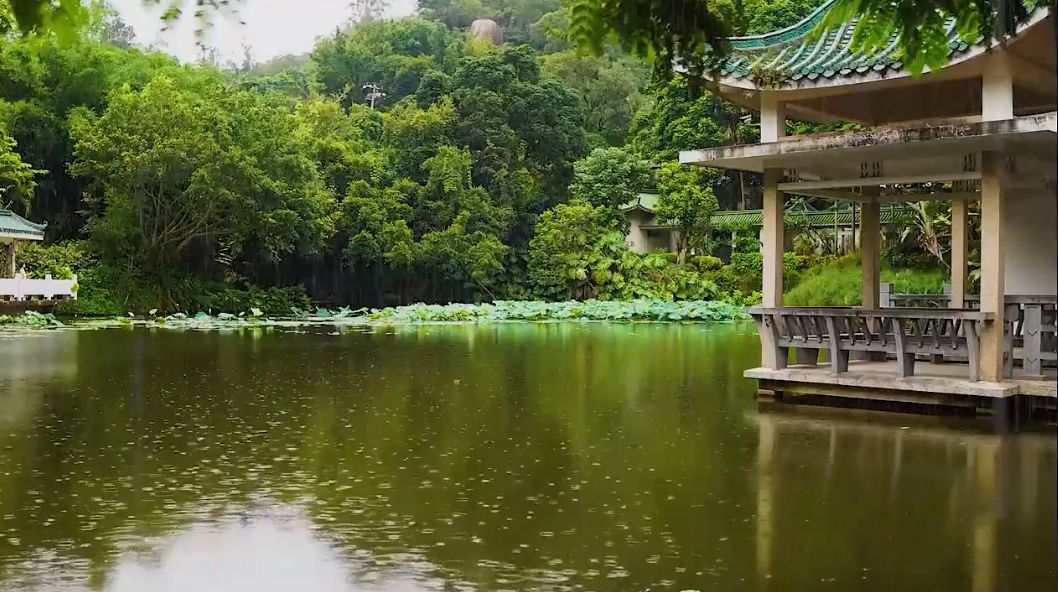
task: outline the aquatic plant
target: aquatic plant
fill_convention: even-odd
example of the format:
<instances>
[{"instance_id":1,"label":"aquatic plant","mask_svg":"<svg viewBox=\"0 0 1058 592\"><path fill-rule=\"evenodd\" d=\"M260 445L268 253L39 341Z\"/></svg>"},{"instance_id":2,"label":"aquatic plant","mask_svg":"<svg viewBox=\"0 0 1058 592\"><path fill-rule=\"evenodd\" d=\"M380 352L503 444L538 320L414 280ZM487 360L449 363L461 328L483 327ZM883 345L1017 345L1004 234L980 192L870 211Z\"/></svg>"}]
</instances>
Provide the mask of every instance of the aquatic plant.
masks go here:
<instances>
[{"instance_id":1,"label":"aquatic plant","mask_svg":"<svg viewBox=\"0 0 1058 592\"><path fill-rule=\"evenodd\" d=\"M724 321L748 318L743 307L721 301L676 301L652 300L608 301L589 300L585 301L550 302L536 301L497 301L492 303L432 305L420 304L372 310L367 317L373 322L394 324L432 322L469 321L478 322L503 321L586 320L615 321Z\"/></svg>"},{"instance_id":2,"label":"aquatic plant","mask_svg":"<svg viewBox=\"0 0 1058 592\"><path fill-rule=\"evenodd\" d=\"M27 311L19 315L0 315L0 327L11 328L47 328L64 326L64 324L51 313L42 313L35 311Z\"/></svg>"}]
</instances>

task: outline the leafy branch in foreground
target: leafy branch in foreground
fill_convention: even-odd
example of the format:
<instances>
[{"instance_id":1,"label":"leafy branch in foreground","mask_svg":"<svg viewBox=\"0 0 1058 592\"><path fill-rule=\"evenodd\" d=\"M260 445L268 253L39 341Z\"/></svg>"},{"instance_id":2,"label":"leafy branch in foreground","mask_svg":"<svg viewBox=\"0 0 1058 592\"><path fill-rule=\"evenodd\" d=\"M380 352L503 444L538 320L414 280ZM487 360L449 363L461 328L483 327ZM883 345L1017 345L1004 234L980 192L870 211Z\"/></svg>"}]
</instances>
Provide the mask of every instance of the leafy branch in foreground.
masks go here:
<instances>
[{"instance_id":1,"label":"leafy branch in foreground","mask_svg":"<svg viewBox=\"0 0 1058 592\"><path fill-rule=\"evenodd\" d=\"M584 48L600 54L607 42L615 41L636 53L654 59L658 74L668 73L675 60L693 73L700 73L718 63L729 51L727 36L738 32L736 16L721 4L703 0L573 0L570 13L570 40ZM1054 10L1055 0L836 0L811 35L821 35L858 17L853 33L853 48L869 52L885 48L896 38L903 61L914 74L944 65L948 57L947 21L954 18L959 38L968 43L1003 37L1013 31L1018 20L1024 18L1032 8L1043 6Z\"/></svg>"}]
</instances>

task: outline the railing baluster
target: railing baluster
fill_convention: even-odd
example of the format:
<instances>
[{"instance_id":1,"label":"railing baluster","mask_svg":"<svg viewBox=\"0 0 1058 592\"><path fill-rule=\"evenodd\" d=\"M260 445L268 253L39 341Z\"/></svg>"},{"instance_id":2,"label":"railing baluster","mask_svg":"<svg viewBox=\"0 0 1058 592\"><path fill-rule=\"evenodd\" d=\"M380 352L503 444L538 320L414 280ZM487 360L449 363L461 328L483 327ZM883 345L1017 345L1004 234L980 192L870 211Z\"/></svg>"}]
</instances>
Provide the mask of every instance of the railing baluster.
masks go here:
<instances>
[{"instance_id":1,"label":"railing baluster","mask_svg":"<svg viewBox=\"0 0 1058 592\"><path fill-rule=\"evenodd\" d=\"M830 347L829 354L833 373L845 373L848 369L849 351L841 349L841 337L838 331L835 316L826 316L825 319L830 335Z\"/></svg>"},{"instance_id":2,"label":"railing baluster","mask_svg":"<svg viewBox=\"0 0 1058 592\"><path fill-rule=\"evenodd\" d=\"M1023 342L1023 368L1026 374L1033 376L1042 376L1041 350L1042 342L1042 305L1026 304L1023 309L1024 320L1022 324Z\"/></svg>"},{"instance_id":3,"label":"railing baluster","mask_svg":"<svg viewBox=\"0 0 1058 592\"><path fill-rule=\"evenodd\" d=\"M913 375L914 371L915 353L907 351L909 345L906 341L906 336L903 331L901 319L897 318L892 318L893 333L896 344L896 353L901 377L908 377ZM917 323L915 319L911 319L911 325L917 327Z\"/></svg>"}]
</instances>

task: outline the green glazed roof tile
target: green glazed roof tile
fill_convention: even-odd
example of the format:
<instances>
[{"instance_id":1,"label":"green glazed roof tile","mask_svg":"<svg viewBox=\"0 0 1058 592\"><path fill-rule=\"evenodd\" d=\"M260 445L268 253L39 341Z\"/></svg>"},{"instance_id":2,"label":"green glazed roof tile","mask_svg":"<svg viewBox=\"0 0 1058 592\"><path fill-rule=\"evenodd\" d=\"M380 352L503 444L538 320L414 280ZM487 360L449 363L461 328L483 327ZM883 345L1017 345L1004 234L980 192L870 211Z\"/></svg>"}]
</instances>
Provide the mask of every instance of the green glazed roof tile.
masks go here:
<instances>
[{"instance_id":1,"label":"green glazed roof tile","mask_svg":"<svg viewBox=\"0 0 1058 592\"><path fill-rule=\"evenodd\" d=\"M851 50L852 39L857 19L852 20L821 35L816 39L810 39L809 34L824 18L836 0L827 0L802 21L784 29L760 35L729 38L732 51L720 68L721 76L737 79L751 79L754 70L760 68L788 81L831 79L837 77L853 77L869 73L890 71L898 72L904 68L904 63L897 56L899 44L895 35L884 49L869 53ZM946 30L949 40L949 60L969 50L973 45L960 40L953 18L947 23ZM1030 5L1030 13L1038 6Z\"/></svg>"},{"instance_id":2,"label":"green glazed roof tile","mask_svg":"<svg viewBox=\"0 0 1058 592\"><path fill-rule=\"evenodd\" d=\"M13 235L31 240L43 240L46 224L40 224L29 221L10 210L4 209L0 209L0 235Z\"/></svg>"}]
</instances>

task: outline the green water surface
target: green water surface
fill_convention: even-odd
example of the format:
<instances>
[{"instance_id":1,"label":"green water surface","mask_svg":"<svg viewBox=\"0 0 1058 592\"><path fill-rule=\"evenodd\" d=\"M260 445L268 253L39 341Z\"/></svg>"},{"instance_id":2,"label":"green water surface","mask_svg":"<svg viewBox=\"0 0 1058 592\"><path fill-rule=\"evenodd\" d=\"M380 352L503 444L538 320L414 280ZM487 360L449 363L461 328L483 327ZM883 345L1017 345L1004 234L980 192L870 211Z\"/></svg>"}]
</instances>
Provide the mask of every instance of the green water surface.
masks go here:
<instances>
[{"instance_id":1,"label":"green water surface","mask_svg":"<svg viewBox=\"0 0 1058 592\"><path fill-rule=\"evenodd\" d=\"M742 371L758 362L759 348L753 325L555 323L356 329L324 327L217 332L111 329L0 336L0 591L240 592L299 591L479 591L814 590L1047 591L1056 589L1056 444L1053 433L1004 436L928 418L760 411Z\"/></svg>"}]
</instances>

